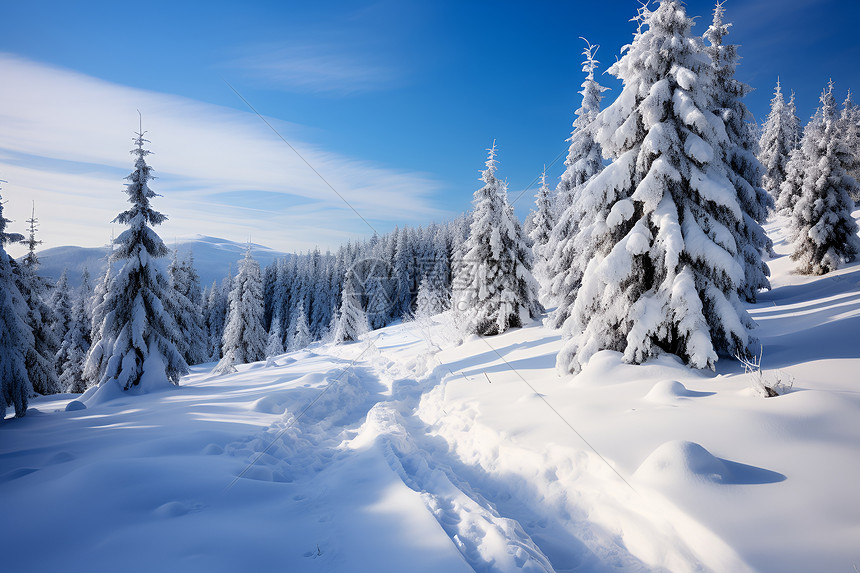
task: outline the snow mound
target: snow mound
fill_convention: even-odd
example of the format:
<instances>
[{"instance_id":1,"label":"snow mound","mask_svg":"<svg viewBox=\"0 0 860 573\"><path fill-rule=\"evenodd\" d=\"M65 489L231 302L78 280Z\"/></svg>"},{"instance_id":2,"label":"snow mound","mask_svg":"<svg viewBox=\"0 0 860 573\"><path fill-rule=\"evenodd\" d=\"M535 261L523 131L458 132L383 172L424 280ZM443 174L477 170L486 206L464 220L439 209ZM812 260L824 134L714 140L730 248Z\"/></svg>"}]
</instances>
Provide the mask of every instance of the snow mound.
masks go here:
<instances>
[{"instance_id":1,"label":"snow mound","mask_svg":"<svg viewBox=\"0 0 860 573\"><path fill-rule=\"evenodd\" d=\"M665 443L656 448L642 463L633 475L638 480L655 484L694 480L717 483L722 483L728 481L730 477L730 472L723 460L713 455L702 446L696 443L682 440L674 440Z\"/></svg>"},{"instance_id":2,"label":"snow mound","mask_svg":"<svg viewBox=\"0 0 860 573\"><path fill-rule=\"evenodd\" d=\"M86 409L86 405L82 402L78 400L71 400L65 408L65 411L74 411Z\"/></svg>"},{"instance_id":3,"label":"snow mound","mask_svg":"<svg viewBox=\"0 0 860 573\"><path fill-rule=\"evenodd\" d=\"M780 473L765 469L716 457L698 443L681 440L665 442L654 450L642 463L633 475L636 480L659 487L674 486L685 483L709 483L731 485L769 484L784 481L787 477Z\"/></svg>"},{"instance_id":4,"label":"snow mound","mask_svg":"<svg viewBox=\"0 0 860 573\"><path fill-rule=\"evenodd\" d=\"M155 515L166 518L179 517L188 514L188 513L198 511L203 508L203 505L199 503L180 501L172 501L161 505L154 510Z\"/></svg>"},{"instance_id":5,"label":"snow mound","mask_svg":"<svg viewBox=\"0 0 860 573\"><path fill-rule=\"evenodd\" d=\"M273 392L256 401L253 405L252 410L258 412L272 414L283 414L287 410L288 404L293 398L293 394L287 390L280 392Z\"/></svg>"},{"instance_id":6,"label":"snow mound","mask_svg":"<svg viewBox=\"0 0 860 573\"><path fill-rule=\"evenodd\" d=\"M700 392L688 390L682 383L676 380L662 380L654 384L651 390L643 397L646 401L658 403L670 403L679 399L713 395L713 392Z\"/></svg>"}]
</instances>

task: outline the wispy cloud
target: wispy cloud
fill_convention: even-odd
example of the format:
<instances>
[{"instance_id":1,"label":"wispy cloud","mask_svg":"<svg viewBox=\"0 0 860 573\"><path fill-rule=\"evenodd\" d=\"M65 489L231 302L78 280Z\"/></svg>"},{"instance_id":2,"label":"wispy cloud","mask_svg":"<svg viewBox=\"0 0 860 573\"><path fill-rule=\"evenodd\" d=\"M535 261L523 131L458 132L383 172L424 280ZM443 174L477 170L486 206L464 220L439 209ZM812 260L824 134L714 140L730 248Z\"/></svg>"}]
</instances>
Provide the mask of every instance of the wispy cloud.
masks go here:
<instances>
[{"instance_id":1,"label":"wispy cloud","mask_svg":"<svg viewBox=\"0 0 860 573\"><path fill-rule=\"evenodd\" d=\"M175 96L126 87L0 53L0 69L4 69L4 80L0 86L0 177L8 181L3 191L5 215L15 220L19 232L35 198L45 245L76 244L87 246L103 244L110 233L109 221L126 206L122 176L132 169L131 138L138 125L137 109L141 110L153 153L150 160L158 178L152 187L164 196L155 205L171 218L159 231L166 237L199 233L245 241L250 233L255 241L283 250L336 246L347 238L370 233L369 229L318 177L253 114ZM296 125L268 118L284 136L372 224L386 229L394 224L439 219L447 215L433 205L438 186L429 175L387 168L362 159L345 157L293 138Z\"/></svg>"},{"instance_id":2,"label":"wispy cloud","mask_svg":"<svg viewBox=\"0 0 860 573\"><path fill-rule=\"evenodd\" d=\"M323 92L340 95L382 90L400 86L403 77L391 64L384 64L373 56L359 52L347 52L344 46L320 44L264 44L246 48L235 58L227 62L226 66L240 71L247 77L269 87L290 91L319 93Z\"/></svg>"}]
</instances>

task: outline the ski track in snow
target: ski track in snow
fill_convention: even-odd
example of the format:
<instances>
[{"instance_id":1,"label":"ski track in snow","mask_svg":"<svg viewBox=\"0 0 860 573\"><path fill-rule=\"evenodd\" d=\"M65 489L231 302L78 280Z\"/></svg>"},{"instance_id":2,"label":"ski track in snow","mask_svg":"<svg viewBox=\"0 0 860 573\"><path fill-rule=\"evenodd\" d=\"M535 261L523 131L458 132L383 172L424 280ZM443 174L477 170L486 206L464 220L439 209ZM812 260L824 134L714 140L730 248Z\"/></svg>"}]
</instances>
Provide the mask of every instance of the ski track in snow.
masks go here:
<instances>
[{"instance_id":1,"label":"ski track in snow","mask_svg":"<svg viewBox=\"0 0 860 573\"><path fill-rule=\"evenodd\" d=\"M329 359L340 365L331 371L306 375L296 383L308 389L274 392L257 401L255 410L272 413L283 410L282 417L262 432L225 446L225 453L248 461L238 477L264 481L289 482L308 479L367 446L381 449L388 464L405 485L420 494L426 506L472 568L479 572L532 571L659 571L665 567L646 564L626 546L631 543L650 558L677 571L707 570L694 553L686 548L671 525L643 517L656 507L643 505L632 490L591 453L556 447L544 455L520 446L477 421L475 406L448 413L443 406L446 380L455 376L448 365L440 364L416 380L416 374L435 359L425 354L405 365L387 355L384 333L381 351L371 339L351 350L360 357L356 363L334 355ZM505 473L493 466L503 457ZM410 343L418 346L424 342L418 334ZM628 532L613 530L620 520ZM300 419L295 416L311 403ZM603 515L594 522L591 513ZM606 482L619 486L606 489ZM657 534L644 532L656 527ZM393 347L405 346L398 340Z\"/></svg>"}]
</instances>

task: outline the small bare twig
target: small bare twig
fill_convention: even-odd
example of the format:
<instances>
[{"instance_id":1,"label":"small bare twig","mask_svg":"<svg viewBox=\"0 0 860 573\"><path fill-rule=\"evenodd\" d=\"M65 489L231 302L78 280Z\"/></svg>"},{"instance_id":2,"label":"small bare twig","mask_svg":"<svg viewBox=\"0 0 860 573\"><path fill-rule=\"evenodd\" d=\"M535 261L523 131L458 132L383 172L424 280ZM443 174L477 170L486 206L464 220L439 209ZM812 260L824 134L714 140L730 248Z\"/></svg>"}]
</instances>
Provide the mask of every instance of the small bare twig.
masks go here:
<instances>
[{"instance_id":1,"label":"small bare twig","mask_svg":"<svg viewBox=\"0 0 860 573\"><path fill-rule=\"evenodd\" d=\"M760 347L759 355L745 356L741 355L740 352L736 352L734 356L744 367L744 374L750 376L754 390L765 397L774 397L782 395L790 391L794 383L794 378L789 374L779 371L775 371L767 378L764 372L761 368L761 364L763 353L763 347Z\"/></svg>"}]
</instances>

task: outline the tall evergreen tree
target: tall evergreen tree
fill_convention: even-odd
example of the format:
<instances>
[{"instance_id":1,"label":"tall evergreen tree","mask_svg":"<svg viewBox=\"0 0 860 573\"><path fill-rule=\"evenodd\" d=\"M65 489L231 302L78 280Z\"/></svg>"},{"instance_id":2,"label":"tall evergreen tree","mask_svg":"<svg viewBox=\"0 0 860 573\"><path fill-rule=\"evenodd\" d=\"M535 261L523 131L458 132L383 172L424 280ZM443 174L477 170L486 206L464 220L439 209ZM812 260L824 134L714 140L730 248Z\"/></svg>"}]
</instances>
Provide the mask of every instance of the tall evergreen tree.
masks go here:
<instances>
[{"instance_id":1,"label":"tall evergreen tree","mask_svg":"<svg viewBox=\"0 0 860 573\"><path fill-rule=\"evenodd\" d=\"M178 348L183 348L182 355L188 365L199 364L207 360L206 337L203 326L203 318L200 305L199 278L193 267L193 259L187 259L180 263L178 259L178 254L175 250L172 261L168 268L168 275L170 286L169 292L172 297L173 318L177 326L177 335L179 339L174 341Z\"/></svg>"},{"instance_id":2,"label":"tall evergreen tree","mask_svg":"<svg viewBox=\"0 0 860 573\"><path fill-rule=\"evenodd\" d=\"M366 333L369 329L367 317L361 305L362 287L352 268L349 268L346 272L343 283L343 289L340 308L333 338L335 343L357 341L361 335Z\"/></svg>"},{"instance_id":3,"label":"tall evergreen tree","mask_svg":"<svg viewBox=\"0 0 860 573\"><path fill-rule=\"evenodd\" d=\"M770 111L763 127L761 138L759 144L760 152L758 157L765 170L762 179L762 185L772 196L777 197L781 184L785 179L786 167L791 149L796 147L796 133L790 111L786 106L780 83L778 79L770 107Z\"/></svg>"},{"instance_id":4,"label":"tall evergreen tree","mask_svg":"<svg viewBox=\"0 0 860 573\"><path fill-rule=\"evenodd\" d=\"M280 317L281 310L278 308L273 316L267 340L266 351L265 353L267 357L277 356L284 353L285 348L284 348L282 328L282 321Z\"/></svg>"},{"instance_id":5,"label":"tall evergreen tree","mask_svg":"<svg viewBox=\"0 0 860 573\"><path fill-rule=\"evenodd\" d=\"M795 90L791 90L790 100L786 105L786 133L787 147L791 150L799 148L803 133L801 121L797 114Z\"/></svg>"},{"instance_id":6,"label":"tall evergreen tree","mask_svg":"<svg viewBox=\"0 0 860 573\"><path fill-rule=\"evenodd\" d=\"M839 121L839 130L842 134L844 140L848 151L844 166L848 174L856 181L860 182L860 107L852 101L852 92L849 90L843 105ZM860 195L855 192L849 196L856 202L854 203L860 203Z\"/></svg>"},{"instance_id":7,"label":"tall evergreen tree","mask_svg":"<svg viewBox=\"0 0 860 573\"><path fill-rule=\"evenodd\" d=\"M586 183L603 169L601 147L595 140L594 123L599 113L602 94L607 89L595 82L594 75L598 62L595 57L598 47L586 42L582 71L586 73L586 78L582 85L582 103L576 113L565 170L557 189L557 199L560 210L545 250L548 254L547 277L543 291L544 298L557 306L547 319L547 325L558 329L568 317L579 288L585 267L595 246L591 244L578 244L575 238L580 228L591 214L583 210L583 199L581 193Z\"/></svg>"},{"instance_id":8,"label":"tall evergreen tree","mask_svg":"<svg viewBox=\"0 0 860 573\"><path fill-rule=\"evenodd\" d=\"M103 339L103 334L105 322L110 309L103 304L110 290L113 279L111 258L109 254L105 267L105 270L94 290L91 302L92 314L90 325L90 344L84 364L83 373L85 385L89 387L99 384L103 377L107 367L108 360L112 354L111 341Z\"/></svg>"},{"instance_id":9,"label":"tall evergreen tree","mask_svg":"<svg viewBox=\"0 0 860 573\"><path fill-rule=\"evenodd\" d=\"M409 240L410 231L406 227L395 231L396 239L396 245L393 262L393 287L394 291L393 304L393 318L402 317L408 315L412 309L412 275L413 257L412 246Z\"/></svg>"},{"instance_id":10,"label":"tall evergreen tree","mask_svg":"<svg viewBox=\"0 0 860 573\"><path fill-rule=\"evenodd\" d=\"M539 189L535 197L536 208L533 212L532 227L528 234L533 246L535 265L534 274L543 285L548 281L548 264L552 253L548 251L548 245L551 233L555 223L553 212L553 207L550 196L550 191L546 183L546 169L544 168Z\"/></svg>"},{"instance_id":11,"label":"tall evergreen tree","mask_svg":"<svg viewBox=\"0 0 860 573\"><path fill-rule=\"evenodd\" d=\"M42 242L35 239L38 222L33 211L31 218L27 220L29 227L28 238L23 241L28 247L28 252L18 267L18 288L28 308L27 321L34 338L34 344L27 349L26 364L33 390L40 394L52 394L61 391L53 361L54 356L59 346L60 340L53 328L54 318L52 310L49 304L48 283L38 272L39 262L35 249Z\"/></svg>"},{"instance_id":12,"label":"tall evergreen tree","mask_svg":"<svg viewBox=\"0 0 860 573\"><path fill-rule=\"evenodd\" d=\"M259 263L252 257L250 243L244 258L240 263L239 271L234 281L229 301L229 308L222 341L222 357L213 372L220 373L236 372L234 365L258 361L266 358L267 333L263 327L264 311L263 305L262 278Z\"/></svg>"},{"instance_id":13,"label":"tall evergreen tree","mask_svg":"<svg viewBox=\"0 0 860 573\"><path fill-rule=\"evenodd\" d=\"M49 303L52 310L52 322L50 327L54 333L59 339L63 338L70 325L72 317L72 310L73 301L68 282L68 269L65 267L60 277L54 286Z\"/></svg>"},{"instance_id":14,"label":"tall evergreen tree","mask_svg":"<svg viewBox=\"0 0 860 573\"><path fill-rule=\"evenodd\" d=\"M73 320L72 308L73 302L68 283L68 269L64 269L59 280L54 287L50 300L50 306L52 310L52 321L50 328L52 332L60 342L58 345L57 352L52 361L54 365L58 381L57 391L62 391L65 387L60 379L64 367L56 358L62 350L62 342L65 338L69 330L72 326Z\"/></svg>"},{"instance_id":15,"label":"tall evergreen tree","mask_svg":"<svg viewBox=\"0 0 860 573\"><path fill-rule=\"evenodd\" d=\"M463 265L456 280L456 310L464 312L470 329L480 335L493 335L505 332L508 328L522 326L527 319L537 317L542 310L538 298L538 285L532 274L533 257L529 240L507 201L505 185L496 178L496 147L493 143L482 176L483 186L474 193L474 212Z\"/></svg>"},{"instance_id":16,"label":"tall evergreen tree","mask_svg":"<svg viewBox=\"0 0 860 573\"><path fill-rule=\"evenodd\" d=\"M188 372L188 367L176 342L180 338L175 320L176 310L167 277L154 260L167 256L169 251L152 227L166 221L166 216L154 210L150 202L157 194L150 189L148 182L153 179L152 170L145 159L151 152L143 148L147 141L142 130L134 137L135 147L130 153L136 157L134 170L127 178L126 191L131 208L118 214L114 221L129 227L115 239L110 263L121 263L121 268L109 284L105 297L94 314L103 317L100 340L94 344L88 355L88 365L100 372L102 363L104 368L99 385L115 383L125 391L135 387L146 390L169 383L178 384L179 378Z\"/></svg>"},{"instance_id":17,"label":"tall evergreen tree","mask_svg":"<svg viewBox=\"0 0 860 573\"><path fill-rule=\"evenodd\" d=\"M594 213L594 224L582 227L577 238L598 246L585 271L573 309L562 330L565 342L556 362L562 374L578 372L594 353L604 349L621 351L626 362L639 363L663 351L673 352L694 368L714 367L718 352L745 353L749 341L748 318L736 293L745 276L730 229L742 223L744 214L720 151L726 145L725 124L710 111L713 76L701 39L691 35L692 21L678 0L663 0L655 11L641 9L638 34L609 71L624 82L622 93L598 118L597 141L614 162L592 179L582 192L584 212Z\"/></svg>"},{"instance_id":18,"label":"tall evergreen tree","mask_svg":"<svg viewBox=\"0 0 860 573\"><path fill-rule=\"evenodd\" d=\"M293 334L292 345L292 349L297 350L302 349L308 346L312 340L307 318L302 310L300 308L296 323L296 329Z\"/></svg>"},{"instance_id":19,"label":"tall evergreen tree","mask_svg":"<svg viewBox=\"0 0 860 573\"><path fill-rule=\"evenodd\" d=\"M800 148L792 150L788 157L788 162L785 167L785 180L779 188L779 197L776 203L776 209L778 214L790 217L798 200L803 193L803 179L808 167L807 153L804 149L816 144L811 140L814 138L812 126L808 126L809 136L804 135Z\"/></svg>"},{"instance_id":20,"label":"tall evergreen tree","mask_svg":"<svg viewBox=\"0 0 860 573\"><path fill-rule=\"evenodd\" d=\"M5 244L23 241L23 235L6 232L6 226L10 221L3 216L3 201L0 195L0 420L5 418L7 407L13 407L16 417L23 417L26 413L29 397L33 391L26 365L26 354L34 344L33 334L26 320L28 309L25 301L18 288L12 266L12 260L5 250Z\"/></svg>"},{"instance_id":21,"label":"tall evergreen tree","mask_svg":"<svg viewBox=\"0 0 860 573\"><path fill-rule=\"evenodd\" d=\"M432 281L429 277L425 277L420 283L416 301L416 306L415 317L418 319L434 316L446 310L447 306L445 294L439 290L439 284Z\"/></svg>"},{"instance_id":22,"label":"tall evergreen tree","mask_svg":"<svg viewBox=\"0 0 860 573\"><path fill-rule=\"evenodd\" d=\"M86 326L85 341L88 348L92 341L91 336L91 332L92 314L93 310L92 305L94 293L90 278L90 275L87 267L84 267L81 276L81 283L78 289L77 297L82 303L81 309L82 313L82 321Z\"/></svg>"},{"instance_id":23,"label":"tall evergreen tree","mask_svg":"<svg viewBox=\"0 0 860 573\"><path fill-rule=\"evenodd\" d=\"M763 168L755 155L756 144L751 138L747 123L754 118L741 100L753 89L735 78L735 70L739 58L737 46L725 43L724 38L728 35L731 24L723 22L724 10L721 2L714 9L712 24L703 36L708 42L706 49L714 70L714 83L712 91L712 109L724 122L727 137L722 151L727 168L727 174L737 193L738 202L744 214L743 221L730 229L734 234L738 254L744 266L744 280L739 287L739 294L748 301L755 302L758 290L770 288L769 279L770 271L762 256L772 251L772 243L761 226L774 206L774 199L761 185Z\"/></svg>"},{"instance_id":24,"label":"tall evergreen tree","mask_svg":"<svg viewBox=\"0 0 860 573\"><path fill-rule=\"evenodd\" d=\"M849 195L860 193L860 185L846 172L846 165L851 164L850 151L840 128L831 80L819 99L821 104L805 134L803 148L805 157L803 187L792 212L790 228L793 250L792 259L799 262L798 271L807 274L823 274L835 270L845 263L853 261L860 252L860 239L857 225L852 215L854 203Z\"/></svg>"},{"instance_id":25,"label":"tall evergreen tree","mask_svg":"<svg viewBox=\"0 0 860 573\"><path fill-rule=\"evenodd\" d=\"M90 324L86 317L85 305L87 301L81 297L76 297L72 305L68 327L55 358L59 375L59 382L63 391L75 393L83 392L87 386L83 370L84 364L89 346L87 339L90 329Z\"/></svg>"}]
</instances>

